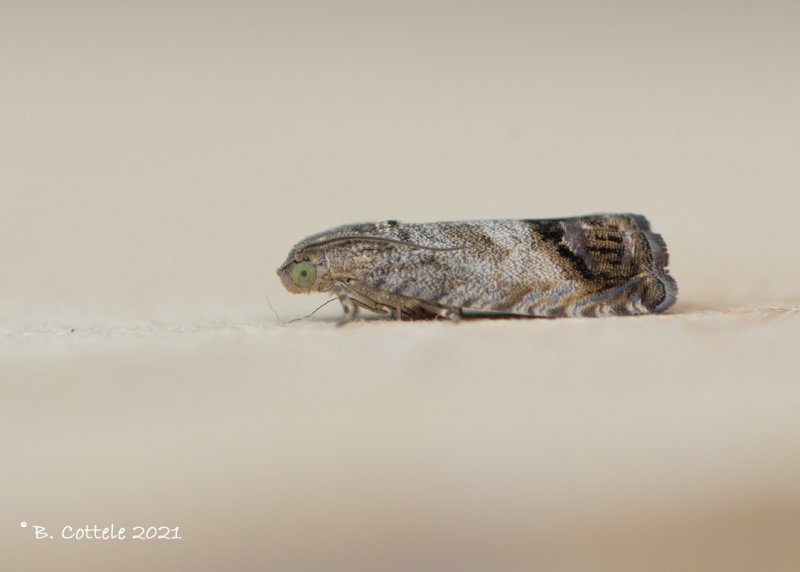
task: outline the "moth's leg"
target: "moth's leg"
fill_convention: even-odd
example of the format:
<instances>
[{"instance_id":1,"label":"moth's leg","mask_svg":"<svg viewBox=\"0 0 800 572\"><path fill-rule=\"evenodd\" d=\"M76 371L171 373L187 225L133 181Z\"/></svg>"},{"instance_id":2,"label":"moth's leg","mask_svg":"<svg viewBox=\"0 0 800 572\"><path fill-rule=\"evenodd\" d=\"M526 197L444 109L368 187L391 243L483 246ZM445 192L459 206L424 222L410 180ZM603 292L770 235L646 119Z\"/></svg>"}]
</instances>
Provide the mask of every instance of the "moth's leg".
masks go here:
<instances>
[{"instance_id":1,"label":"moth's leg","mask_svg":"<svg viewBox=\"0 0 800 572\"><path fill-rule=\"evenodd\" d=\"M460 322L462 315L460 309L446 308L442 308L439 312L436 317L445 319L449 320L453 322Z\"/></svg>"},{"instance_id":2,"label":"moth's leg","mask_svg":"<svg viewBox=\"0 0 800 572\"><path fill-rule=\"evenodd\" d=\"M428 302L420 302L419 306L428 312L434 315L434 319L438 319L441 318L456 322L460 321L462 314L459 308L444 306Z\"/></svg>"},{"instance_id":3,"label":"moth's leg","mask_svg":"<svg viewBox=\"0 0 800 572\"><path fill-rule=\"evenodd\" d=\"M342 321L338 324L341 325L354 321L358 315L358 307L350 294L352 292L343 285L339 283L334 283L334 289L342 305L344 314Z\"/></svg>"},{"instance_id":4,"label":"moth's leg","mask_svg":"<svg viewBox=\"0 0 800 572\"><path fill-rule=\"evenodd\" d=\"M380 304L361 298L351 298L355 305L385 317L392 317L392 311L386 307Z\"/></svg>"},{"instance_id":5,"label":"moth's leg","mask_svg":"<svg viewBox=\"0 0 800 572\"><path fill-rule=\"evenodd\" d=\"M383 313L382 314L389 319L395 320L400 319L398 316L402 308L398 308L397 306L388 304L378 303L376 308L372 311Z\"/></svg>"},{"instance_id":6,"label":"moth's leg","mask_svg":"<svg viewBox=\"0 0 800 572\"><path fill-rule=\"evenodd\" d=\"M445 306L432 302L400 295L395 293L384 291L354 280L336 282L336 291L340 298L344 297L351 300L354 304L374 312L392 316L396 320L407 320L438 318L444 318L455 321L460 319L461 313L459 308Z\"/></svg>"},{"instance_id":7,"label":"moth's leg","mask_svg":"<svg viewBox=\"0 0 800 572\"><path fill-rule=\"evenodd\" d=\"M334 289L343 307L344 313L343 320L338 324L341 325L354 321L357 317L359 307L361 307L379 314L388 315L389 313L385 306L374 301L343 283L337 282L334 285Z\"/></svg>"}]
</instances>

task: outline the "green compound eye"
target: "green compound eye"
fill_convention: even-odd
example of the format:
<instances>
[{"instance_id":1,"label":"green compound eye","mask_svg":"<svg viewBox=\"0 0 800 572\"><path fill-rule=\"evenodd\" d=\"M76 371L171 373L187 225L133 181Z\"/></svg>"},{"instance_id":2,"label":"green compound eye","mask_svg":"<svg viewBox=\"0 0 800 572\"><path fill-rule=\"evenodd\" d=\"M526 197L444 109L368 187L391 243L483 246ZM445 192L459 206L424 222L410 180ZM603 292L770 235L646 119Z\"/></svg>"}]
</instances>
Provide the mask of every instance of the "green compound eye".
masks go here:
<instances>
[{"instance_id":1,"label":"green compound eye","mask_svg":"<svg viewBox=\"0 0 800 572\"><path fill-rule=\"evenodd\" d=\"M310 262L304 261L295 265L292 269L292 274L291 272L292 279L299 287L309 287L314 283L316 276L316 269Z\"/></svg>"}]
</instances>

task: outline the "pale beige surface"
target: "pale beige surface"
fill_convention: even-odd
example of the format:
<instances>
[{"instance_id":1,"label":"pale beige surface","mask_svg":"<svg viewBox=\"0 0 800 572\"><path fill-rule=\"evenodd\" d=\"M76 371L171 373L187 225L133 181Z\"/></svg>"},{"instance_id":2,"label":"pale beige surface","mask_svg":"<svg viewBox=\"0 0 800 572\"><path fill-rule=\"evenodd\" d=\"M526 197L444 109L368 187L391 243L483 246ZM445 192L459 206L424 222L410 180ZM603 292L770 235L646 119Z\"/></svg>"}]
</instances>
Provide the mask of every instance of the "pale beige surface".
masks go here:
<instances>
[{"instance_id":1,"label":"pale beige surface","mask_svg":"<svg viewBox=\"0 0 800 572\"><path fill-rule=\"evenodd\" d=\"M800 262L797 248L800 9L789 3L673 3L658 8L638 3L406 3L392 8L356 3L307 4L31 2L4 4L0 41L3 69L0 144L0 374L2 442L0 564L2 570L205 569L328 570L797 570L800 560ZM295 241L337 223L394 218L410 221L575 215L597 211L642 211L667 240L682 295L670 315L629 319L471 321L454 324L368 322L335 329L340 310L331 304L312 319L282 327L268 308L265 292L284 320L309 312L325 299L284 294L273 272ZM36 541L22 522L47 526L57 536L63 525L181 525L183 541Z\"/></svg>"}]
</instances>

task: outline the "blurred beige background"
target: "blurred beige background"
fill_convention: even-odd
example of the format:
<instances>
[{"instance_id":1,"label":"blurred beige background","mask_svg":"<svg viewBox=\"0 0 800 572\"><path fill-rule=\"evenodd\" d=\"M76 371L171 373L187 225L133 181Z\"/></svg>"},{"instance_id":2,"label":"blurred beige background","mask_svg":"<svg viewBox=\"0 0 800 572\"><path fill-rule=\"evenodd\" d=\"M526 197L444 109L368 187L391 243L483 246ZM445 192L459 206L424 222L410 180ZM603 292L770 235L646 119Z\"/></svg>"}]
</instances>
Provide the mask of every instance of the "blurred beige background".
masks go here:
<instances>
[{"instance_id":1,"label":"blurred beige background","mask_svg":"<svg viewBox=\"0 0 800 572\"><path fill-rule=\"evenodd\" d=\"M800 5L790 2L300 2L38 2L4 2L0 24L0 373L2 442L0 568L12 570L193 569L334 570L796 570L800 557L800 265L796 225L800 120ZM398 324L372 321L336 329L340 309L332 303L311 320L281 327L267 304L267 295L284 320L306 314L325 299L285 294L273 272L293 244L307 235L346 222L395 218L408 221L569 216L600 211L643 212L668 242L681 299L669 315L631 319ZM35 541L30 525L61 526L181 525L183 541Z\"/></svg>"}]
</instances>

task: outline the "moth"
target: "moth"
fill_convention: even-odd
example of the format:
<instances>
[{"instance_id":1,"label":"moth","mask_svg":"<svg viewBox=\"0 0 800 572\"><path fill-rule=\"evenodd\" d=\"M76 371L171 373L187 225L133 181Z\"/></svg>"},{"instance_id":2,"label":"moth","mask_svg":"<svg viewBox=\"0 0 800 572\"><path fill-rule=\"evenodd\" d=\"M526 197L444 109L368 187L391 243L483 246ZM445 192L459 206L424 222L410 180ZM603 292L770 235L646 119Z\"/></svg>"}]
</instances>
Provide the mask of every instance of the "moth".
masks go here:
<instances>
[{"instance_id":1,"label":"moth","mask_svg":"<svg viewBox=\"0 0 800 572\"><path fill-rule=\"evenodd\" d=\"M661 235L652 232L646 217L634 214L599 214L568 218L529 220L477 220L410 224L394 221L345 225L309 237L296 244L277 272L286 289L293 293L332 292L338 296L344 311L344 323L356 318L358 307L398 319L447 318L457 320L467 311L553 318L560 317L612 316L660 313L676 302L677 284L668 271L668 253Z\"/></svg>"}]
</instances>

